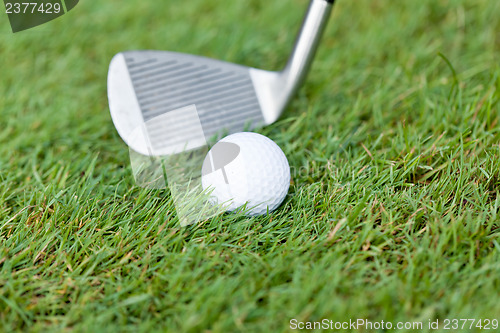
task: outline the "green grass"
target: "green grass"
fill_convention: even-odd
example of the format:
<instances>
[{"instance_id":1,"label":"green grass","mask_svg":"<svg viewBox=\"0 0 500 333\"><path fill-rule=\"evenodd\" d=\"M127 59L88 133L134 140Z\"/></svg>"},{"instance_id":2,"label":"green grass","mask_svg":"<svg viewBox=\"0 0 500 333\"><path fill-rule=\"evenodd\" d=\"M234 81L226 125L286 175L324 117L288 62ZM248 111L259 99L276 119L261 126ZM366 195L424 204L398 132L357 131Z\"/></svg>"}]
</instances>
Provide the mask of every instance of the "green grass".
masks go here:
<instances>
[{"instance_id":1,"label":"green grass","mask_svg":"<svg viewBox=\"0 0 500 333\"><path fill-rule=\"evenodd\" d=\"M277 69L286 61L307 1L137 1L84 1L68 14L42 27L11 35L5 14L0 15L0 331L70 331L277 332L290 330L289 320L312 321L327 318L336 321L364 318L374 321L423 321L450 318L500 318L500 195L500 20L500 3L487 0L466 1L450 0L399 1L379 0L338 1L306 85L278 122L259 131L276 141L286 153L293 171L292 186L284 204L271 215L252 219L228 214L181 229L168 191L142 189L134 185L127 148L112 126L106 99L107 68L112 55L125 49L164 49L199 54L260 68Z\"/></svg>"}]
</instances>

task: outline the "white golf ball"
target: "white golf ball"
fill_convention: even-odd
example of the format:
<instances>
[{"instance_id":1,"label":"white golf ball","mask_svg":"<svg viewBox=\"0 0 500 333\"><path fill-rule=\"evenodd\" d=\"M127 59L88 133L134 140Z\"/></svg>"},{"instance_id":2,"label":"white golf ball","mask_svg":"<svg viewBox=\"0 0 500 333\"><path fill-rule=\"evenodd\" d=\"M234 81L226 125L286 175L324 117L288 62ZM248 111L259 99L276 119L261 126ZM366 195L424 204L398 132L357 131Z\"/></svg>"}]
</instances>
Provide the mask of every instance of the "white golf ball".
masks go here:
<instances>
[{"instance_id":1,"label":"white golf ball","mask_svg":"<svg viewBox=\"0 0 500 333\"><path fill-rule=\"evenodd\" d=\"M279 206L287 195L290 183L290 168L286 156L277 144L270 139L260 134L249 132L242 132L227 136L214 145L205 158L202 169L202 185L204 190L211 191L211 201L224 207L228 211L232 211L246 204L246 214L250 216L264 215L268 210L273 211Z\"/></svg>"}]
</instances>

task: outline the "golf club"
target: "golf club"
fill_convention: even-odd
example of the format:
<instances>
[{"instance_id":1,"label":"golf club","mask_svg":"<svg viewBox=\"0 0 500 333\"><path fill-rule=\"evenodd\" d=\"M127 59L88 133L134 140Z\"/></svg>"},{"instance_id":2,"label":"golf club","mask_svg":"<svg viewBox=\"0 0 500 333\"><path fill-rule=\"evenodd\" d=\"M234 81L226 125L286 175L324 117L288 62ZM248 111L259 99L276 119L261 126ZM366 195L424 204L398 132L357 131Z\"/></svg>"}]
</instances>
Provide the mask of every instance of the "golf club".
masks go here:
<instances>
[{"instance_id":1,"label":"golf club","mask_svg":"<svg viewBox=\"0 0 500 333\"><path fill-rule=\"evenodd\" d=\"M327 23L334 0L311 0L292 53L284 69L280 71L267 71L194 55L163 51L128 51L117 54L111 61L108 76L108 97L111 116L118 133L129 147L139 153L146 155L154 155L167 151L169 146L182 145L191 140L192 127L201 124L206 139L223 131L232 133L273 123L278 119L303 81L309 69L320 39ZM199 119L193 120L191 114L176 113L176 117L159 117L173 111L195 105ZM146 128L146 140L137 140L137 128ZM160 119L169 119L168 123Z\"/></svg>"}]
</instances>

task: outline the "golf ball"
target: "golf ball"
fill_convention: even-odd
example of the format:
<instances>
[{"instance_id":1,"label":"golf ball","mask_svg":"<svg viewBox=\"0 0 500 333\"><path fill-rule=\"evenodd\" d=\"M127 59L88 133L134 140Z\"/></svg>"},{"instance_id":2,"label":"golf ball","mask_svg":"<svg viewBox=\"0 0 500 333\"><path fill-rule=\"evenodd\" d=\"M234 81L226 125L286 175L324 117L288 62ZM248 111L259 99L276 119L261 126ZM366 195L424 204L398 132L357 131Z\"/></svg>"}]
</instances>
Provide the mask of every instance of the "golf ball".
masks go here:
<instances>
[{"instance_id":1,"label":"golf ball","mask_svg":"<svg viewBox=\"0 0 500 333\"><path fill-rule=\"evenodd\" d=\"M222 205L228 211L232 211L246 204L246 214L250 216L264 215L268 210L273 211L281 204L287 194L290 183L290 168L286 156L277 144L270 139L260 134L249 132L242 132L227 136L215 144L205 157L202 169L202 188L210 192L210 199L213 203Z\"/></svg>"}]
</instances>

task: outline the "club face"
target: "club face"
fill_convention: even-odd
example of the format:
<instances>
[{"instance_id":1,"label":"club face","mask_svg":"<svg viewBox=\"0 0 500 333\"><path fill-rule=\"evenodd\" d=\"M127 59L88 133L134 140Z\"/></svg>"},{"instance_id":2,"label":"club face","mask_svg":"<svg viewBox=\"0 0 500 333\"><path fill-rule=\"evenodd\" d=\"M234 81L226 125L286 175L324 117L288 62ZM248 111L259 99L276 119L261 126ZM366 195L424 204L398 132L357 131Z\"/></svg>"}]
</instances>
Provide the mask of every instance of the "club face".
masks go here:
<instances>
[{"instance_id":1,"label":"club face","mask_svg":"<svg viewBox=\"0 0 500 333\"><path fill-rule=\"evenodd\" d=\"M180 53L160 51L130 51L117 54L111 62L108 77L108 95L112 119L120 135L130 147L140 153L152 155L143 145L137 145L131 138L131 133L143 124L152 124L147 128L149 144L158 147L174 144L184 141L189 141L191 131L190 127L193 122L191 112L182 117L182 111L173 121L171 116L167 118L173 123L165 124L155 119L168 119L160 116L193 104L196 108L204 134L207 139L223 132L232 133L255 128L273 122L275 117L270 117L262 106L265 101L259 99L255 85L264 82L256 82L256 78L265 80L275 72L268 72L212 59ZM177 129L172 137L172 128Z\"/></svg>"}]
</instances>

